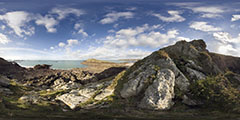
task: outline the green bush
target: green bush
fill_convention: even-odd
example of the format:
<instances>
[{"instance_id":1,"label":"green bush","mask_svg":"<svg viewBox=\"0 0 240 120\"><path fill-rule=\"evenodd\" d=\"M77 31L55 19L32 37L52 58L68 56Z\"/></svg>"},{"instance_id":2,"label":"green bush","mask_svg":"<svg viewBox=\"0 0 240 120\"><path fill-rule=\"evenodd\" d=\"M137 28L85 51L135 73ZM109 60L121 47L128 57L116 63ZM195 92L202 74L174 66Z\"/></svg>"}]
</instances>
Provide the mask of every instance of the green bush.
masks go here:
<instances>
[{"instance_id":1,"label":"green bush","mask_svg":"<svg viewBox=\"0 0 240 120\"><path fill-rule=\"evenodd\" d=\"M220 74L222 75L213 76L205 78L207 79L199 80L191 84L190 88L192 95L193 93L194 98L199 100L203 102L205 107L210 107L220 109L218 108L223 109L229 111L235 110L238 111L237 109L239 108L240 104L240 91L234 88L231 83L225 76L226 75Z\"/></svg>"}]
</instances>

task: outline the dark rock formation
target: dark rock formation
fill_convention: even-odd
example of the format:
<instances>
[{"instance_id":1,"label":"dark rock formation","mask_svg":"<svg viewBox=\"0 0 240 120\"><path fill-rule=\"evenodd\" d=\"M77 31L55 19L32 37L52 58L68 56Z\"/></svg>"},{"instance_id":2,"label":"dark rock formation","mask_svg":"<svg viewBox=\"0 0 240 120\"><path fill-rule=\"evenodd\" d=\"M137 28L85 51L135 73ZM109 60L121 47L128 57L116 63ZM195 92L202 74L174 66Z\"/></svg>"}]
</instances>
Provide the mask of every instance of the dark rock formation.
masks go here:
<instances>
[{"instance_id":1,"label":"dark rock formation","mask_svg":"<svg viewBox=\"0 0 240 120\"><path fill-rule=\"evenodd\" d=\"M7 76L10 78L16 78L14 79L21 78L22 78L23 73L25 70L25 68L23 68L16 63L14 62L9 62L5 60L2 58L0 58L0 74Z\"/></svg>"},{"instance_id":2,"label":"dark rock formation","mask_svg":"<svg viewBox=\"0 0 240 120\"><path fill-rule=\"evenodd\" d=\"M34 69L51 69L49 68L53 65L42 64L44 65L36 65L35 64Z\"/></svg>"}]
</instances>

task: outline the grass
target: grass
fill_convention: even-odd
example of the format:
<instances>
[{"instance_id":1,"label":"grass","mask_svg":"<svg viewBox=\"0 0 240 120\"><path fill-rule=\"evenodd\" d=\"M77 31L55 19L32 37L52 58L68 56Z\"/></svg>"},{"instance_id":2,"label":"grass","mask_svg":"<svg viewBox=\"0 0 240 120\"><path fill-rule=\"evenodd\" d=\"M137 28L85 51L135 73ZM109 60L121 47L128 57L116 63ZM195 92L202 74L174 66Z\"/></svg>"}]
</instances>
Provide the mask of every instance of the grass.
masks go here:
<instances>
[{"instance_id":1,"label":"grass","mask_svg":"<svg viewBox=\"0 0 240 120\"><path fill-rule=\"evenodd\" d=\"M160 50L156 52L159 53L157 54L161 56L161 58L169 58L169 56L164 50Z\"/></svg>"}]
</instances>

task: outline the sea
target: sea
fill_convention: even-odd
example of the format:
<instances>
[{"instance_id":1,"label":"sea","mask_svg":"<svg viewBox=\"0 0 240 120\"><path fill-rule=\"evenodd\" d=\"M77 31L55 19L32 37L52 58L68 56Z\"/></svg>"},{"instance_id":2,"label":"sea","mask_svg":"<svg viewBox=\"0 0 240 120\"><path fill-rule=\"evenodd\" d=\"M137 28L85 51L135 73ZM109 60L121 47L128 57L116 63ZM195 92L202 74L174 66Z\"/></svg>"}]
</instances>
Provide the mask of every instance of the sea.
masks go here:
<instances>
[{"instance_id":1,"label":"sea","mask_svg":"<svg viewBox=\"0 0 240 120\"><path fill-rule=\"evenodd\" d=\"M36 65L41 64L45 64L52 65L51 68L54 69L69 70L75 68L82 68L87 66L80 63L84 61L85 60L15 60L14 62L18 63L20 66L28 68L34 67ZM127 61L117 60L104 60L106 61L118 63L126 62Z\"/></svg>"}]
</instances>

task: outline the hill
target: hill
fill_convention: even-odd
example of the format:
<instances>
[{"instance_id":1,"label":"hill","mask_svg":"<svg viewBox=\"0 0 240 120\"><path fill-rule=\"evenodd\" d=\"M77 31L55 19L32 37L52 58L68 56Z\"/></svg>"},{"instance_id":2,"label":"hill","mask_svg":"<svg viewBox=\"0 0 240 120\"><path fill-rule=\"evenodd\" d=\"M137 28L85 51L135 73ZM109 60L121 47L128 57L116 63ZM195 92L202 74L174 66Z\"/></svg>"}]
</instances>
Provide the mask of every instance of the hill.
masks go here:
<instances>
[{"instance_id":1,"label":"hill","mask_svg":"<svg viewBox=\"0 0 240 120\"><path fill-rule=\"evenodd\" d=\"M19 72L12 73L11 67L2 70L0 80L0 116L7 117L12 116L16 117L23 116L38 118L41 116L47 116L47 118L66 118L77 119L81 117L85 119L99 118L104 119L114 118L125 119L157 119L161 117L163 119L221 119L225 118L232 119L239 118L240 108L240 58L218 54L210 52L206 49L207 46L203 40L194 40L190 42L180 41L174 45L159 49L143 59L138 61L128 68L122 66L118 64L92 59L83 62L93 67L107 68L97 72L93 72L85 70L71 70L65 71L53 70L49 68L45 69L27 69L19 67ZM22 77L13 79L12 76L22 73ZM13 64L3 60L4 64L0 66ZM38 111L39 115L34 114Z\"/></svg>"}]
</instances>

